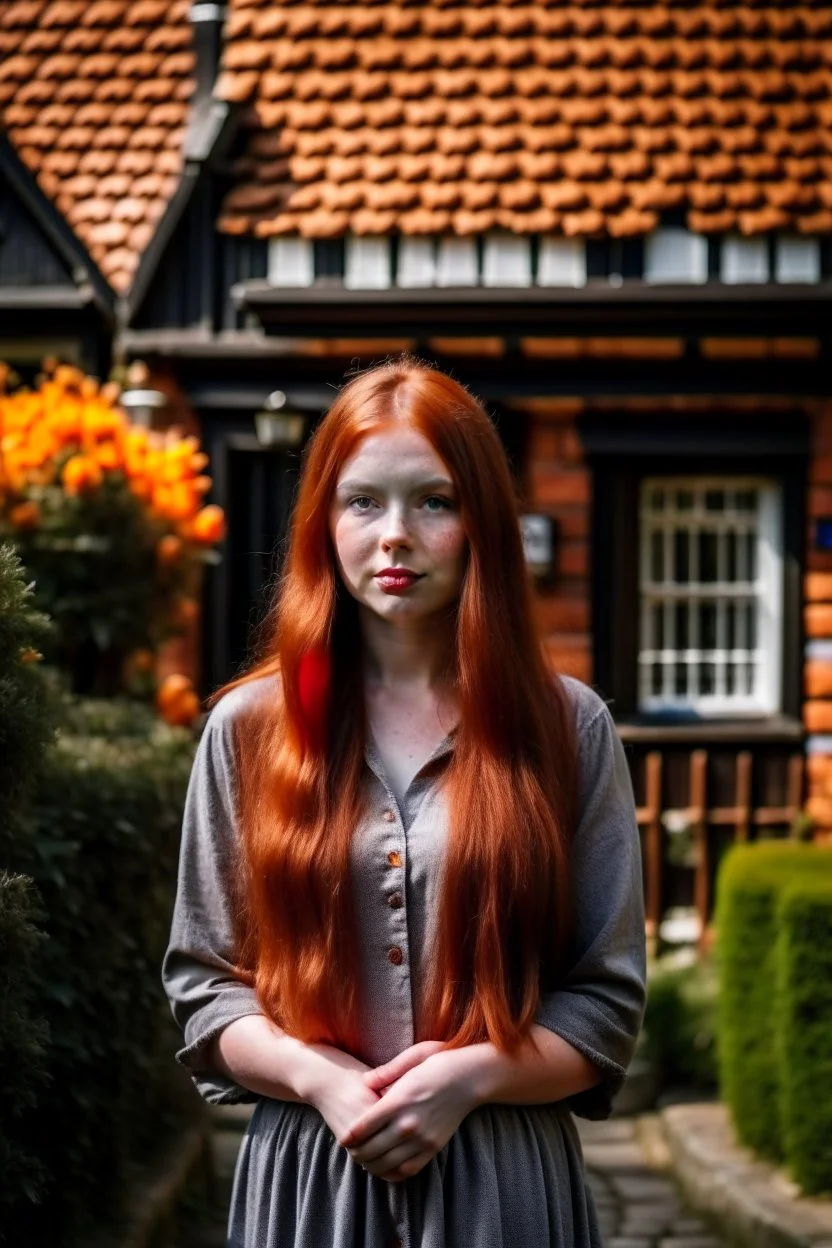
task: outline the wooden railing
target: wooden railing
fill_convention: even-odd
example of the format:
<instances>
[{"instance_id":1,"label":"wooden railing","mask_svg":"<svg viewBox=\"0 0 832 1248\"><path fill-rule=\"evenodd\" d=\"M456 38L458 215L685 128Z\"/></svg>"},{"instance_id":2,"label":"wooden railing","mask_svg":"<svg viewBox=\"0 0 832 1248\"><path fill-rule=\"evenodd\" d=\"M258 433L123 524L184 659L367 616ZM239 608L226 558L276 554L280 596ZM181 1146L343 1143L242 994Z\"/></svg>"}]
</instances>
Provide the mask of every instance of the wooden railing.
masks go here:
<instances>
[{"instance_id":1,"label":"wooden railing","mask_svg":"<svg viewBox=\"0 0 832 1248\"><path fill-rule=\"evenodd\" d=\"M691 832L695 848L694 883L694 901L703 937L711 915L711 884L712 870L710 829L722 827L733 828L733 841L753 840L758 830L779 828L786 832L793 826L802 806L805 759L801 753L790 754L787 764L785 804L781 806L753 806L752 801L753 756L750 750L739 751L735 757L734 802L731 806L710 807L708 796L708 750L696 749L691 752L689 762L688 806L679 808L663 807L663 783L664 761L662 752L654 749L645 756L645 801L637 810L638 823L643 832L643 846L645 869L645 900L648 937L655 939L664 912L663 877L665 827L669 818L685 825Z\"/></svg>"}]
</instances>

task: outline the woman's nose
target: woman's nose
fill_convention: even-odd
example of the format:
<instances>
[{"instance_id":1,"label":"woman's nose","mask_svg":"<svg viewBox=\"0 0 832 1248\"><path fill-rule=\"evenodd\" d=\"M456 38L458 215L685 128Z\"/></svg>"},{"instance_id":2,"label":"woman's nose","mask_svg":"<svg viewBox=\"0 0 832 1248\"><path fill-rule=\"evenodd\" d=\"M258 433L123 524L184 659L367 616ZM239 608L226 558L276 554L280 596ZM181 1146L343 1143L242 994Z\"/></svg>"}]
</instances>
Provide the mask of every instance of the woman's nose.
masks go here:
<instances>
[{"instance_id":1,"label":"woman's nose","mask_svg":"<svg viewBox=\"0 0 832 1248\"><path fill-rule=\"evenodd\" d=\"M410 534L403 509L396 507L391 507L387 512L381 538L382 546L387 549L410 544Z\"/></svg>"}]
</instances>

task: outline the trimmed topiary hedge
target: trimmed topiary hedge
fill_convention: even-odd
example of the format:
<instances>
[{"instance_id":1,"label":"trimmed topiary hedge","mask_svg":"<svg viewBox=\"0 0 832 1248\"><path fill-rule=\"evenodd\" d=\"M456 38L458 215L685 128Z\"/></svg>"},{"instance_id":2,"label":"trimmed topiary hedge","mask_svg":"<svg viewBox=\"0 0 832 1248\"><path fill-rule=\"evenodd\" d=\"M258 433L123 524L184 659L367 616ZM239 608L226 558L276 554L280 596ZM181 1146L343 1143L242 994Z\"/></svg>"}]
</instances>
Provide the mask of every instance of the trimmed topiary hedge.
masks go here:
<instances>
[{"instance_id":1,"label":"trimmed topiary hedge","mask_svg":"<svg viewBox=\"0 0 832 1248\"><path fill-rule=\"evenodd\" d=\"M832 1191L832 986L832 872L827 872L829 878L796 882L786 887L778 907L778 966L780 1106L783 1129L784 1150L792 1175L806 1194Z\"/></svg>"},{"instance_id":2,"label":"trimmed topiary hedge","mask_svg":"<svg viewBox=\"0 0 832 1248\"><path fill-rule=\"evenodd\" d=\"M643 1031L645 1049L663 1087L687 1087L712 1095L718 1084L716 1053L716 1022L717 976L713 959L700 958L688 965L680 966L666 958L648 964L648 989Z\"/></svg>"},{"instance_id":3,"label":"trimmed topiary hedge","mask_svg":"<svg viewBox=\"0 0 832 1248\"><path fill-rule=\"evenodd\" d=\"M829 967L832 953L813 947L812 931L820 935L824 929L822 897L832 896L832 852L796 842L767 842L734 847L722 863L718 883L717 920L720 979L717 1016L718 1055L721 1094L730 1108L739 1139L773 1161L786 1163L801 1184L808 1180L814 1192L832 1187L832 1169L818 1156L814 1170L800 1159L807 1151L798 1139L810 1139L815 1150L824 1119L819 1108L826 1096L822 1079L829 1069L828 1053L832 1050L832 1028L827 1003L832 989L820 977L823 966ZM808 1093L814 1083L814 1098Z\"/></svg>"}]
</instances>

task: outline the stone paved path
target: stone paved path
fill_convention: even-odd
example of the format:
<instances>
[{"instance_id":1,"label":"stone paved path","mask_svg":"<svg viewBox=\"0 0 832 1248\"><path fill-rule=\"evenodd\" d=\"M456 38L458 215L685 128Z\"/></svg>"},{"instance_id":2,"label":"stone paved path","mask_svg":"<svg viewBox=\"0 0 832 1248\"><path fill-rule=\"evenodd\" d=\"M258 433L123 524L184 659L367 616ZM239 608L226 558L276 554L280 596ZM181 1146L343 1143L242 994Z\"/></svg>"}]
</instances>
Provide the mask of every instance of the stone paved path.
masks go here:
<instances>
[{"instance_id":1,"label":"stone paved path","mask_svg":"<svg viewBox=\"0 0 832 1248\"><path fill-rule=\"evenodd\" d=\"M605 1248L725 1248L725 1242L685 1206L669 1175L656 1166L656 1156L651 1156L651 1165L637 1135L637 1118L619 1118L600 1123L578 1121L590 1183L601 1220ZM215 1118L214 1150L217 1186L211 1206L194 1208L189 1231L175 1248L225 1248L224 1228L236 1158L247 1115L244 1106L226 1109Z\"/></svg>"},{"instance_id":2,"label":"stone paved path","mask_svg":"<svg viewBox=\"0 0 832 1248\"><path fill-rule=\"evenodd\" d=\"M687 1208L670 1176L662 1169L651 1164L637 1136L637 1118L614 1118L604 1122L578 1121L590 1186L597 1206L606 1248L723 1248L725 1241Z\"/></svg>"}]
</instances>

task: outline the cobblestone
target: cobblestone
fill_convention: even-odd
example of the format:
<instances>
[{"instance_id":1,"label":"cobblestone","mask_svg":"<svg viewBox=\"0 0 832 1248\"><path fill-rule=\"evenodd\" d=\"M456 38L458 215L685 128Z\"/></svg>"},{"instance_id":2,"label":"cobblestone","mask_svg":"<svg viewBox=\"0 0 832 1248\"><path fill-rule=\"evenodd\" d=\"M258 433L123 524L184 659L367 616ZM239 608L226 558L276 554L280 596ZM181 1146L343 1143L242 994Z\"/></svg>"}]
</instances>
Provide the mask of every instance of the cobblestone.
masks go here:
<instances>
[{"instance_id":1,"label":"cobblestone","mask_svg":"<svg viewBox=\"0 0 832 1248\"><path fill-rule=\"evenodd\" d=\"M597 1206L605 1248L726 1248L726 1242L688 1209L671 1178L661 1169L650 1164L640 1141L635 1117L599 1122L578 1121L590 1188Z\"/></svg>"}]
</instances>

